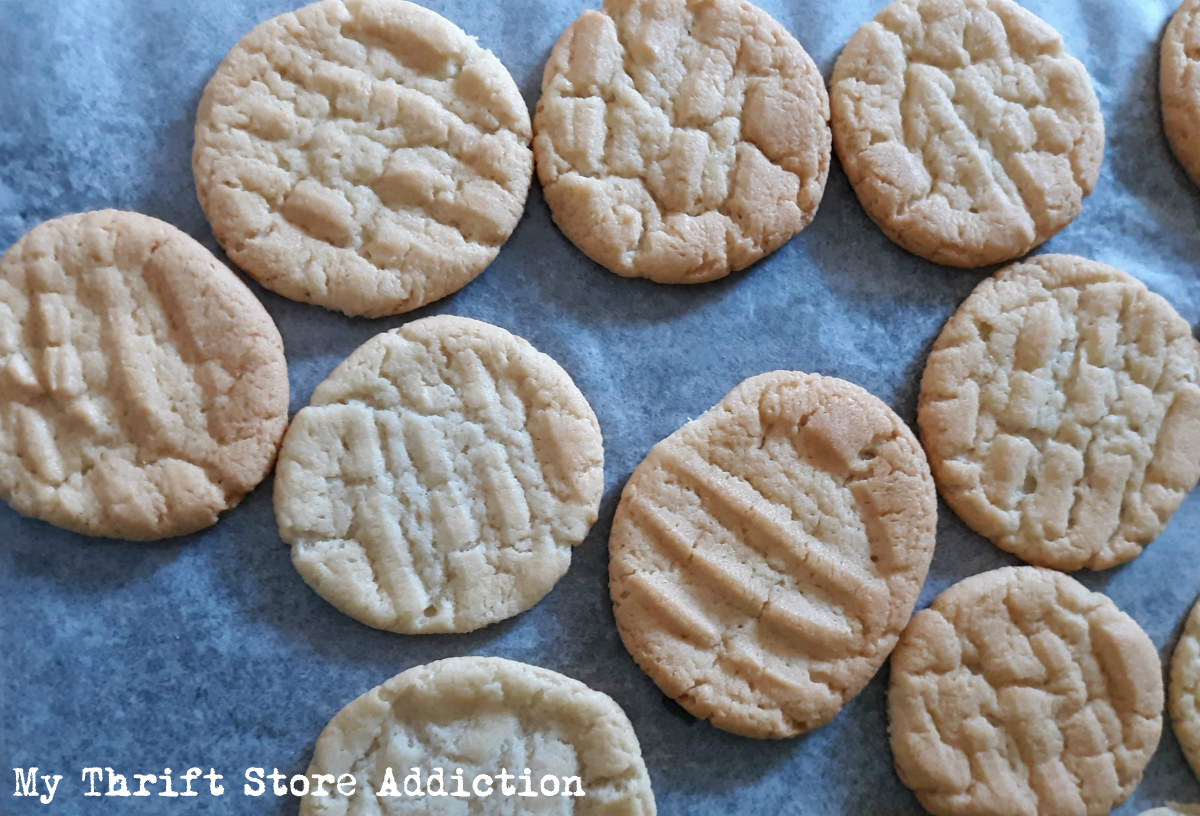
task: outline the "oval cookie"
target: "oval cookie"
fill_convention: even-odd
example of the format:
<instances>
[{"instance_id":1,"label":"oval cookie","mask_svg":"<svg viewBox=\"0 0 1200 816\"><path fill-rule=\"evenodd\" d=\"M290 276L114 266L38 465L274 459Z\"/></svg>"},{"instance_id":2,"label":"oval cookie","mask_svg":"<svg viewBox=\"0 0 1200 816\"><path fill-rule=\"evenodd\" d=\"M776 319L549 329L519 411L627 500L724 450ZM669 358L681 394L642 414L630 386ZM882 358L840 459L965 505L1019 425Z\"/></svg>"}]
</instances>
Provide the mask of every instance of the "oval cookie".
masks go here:
<instances>
[{"instance_id":1,"label":"oval cookie","mask_svg":"<svg viewBox=\"0 0 1200 816\"><path fill-rule=\"evenodd\" d=\"M764 738L786 738L824 725L870 680L888 655L917 598L933 554L937 500L925 456L911 431L886 405L862 389L842 380L779 370L745 380L712 409L656 445L626 483L610 535L610 587L617 624L625 647L661 689L694 715L736 734Z\"/></svg>"},{"instance_id":2,"label":"oval cookie","mask_svg":"<svg viewBox=\"0 0 1200 816\"><path fill-rule=\"evenodd\" d=\"M666 283L696 283L720 278L771 253L812 221L823 194L830 160L829 103L821 74L798 42L766 12L741 0L605 0L602 12L586 11L561 35L546 64L534 127L538 175L556 223L587 256L618 274Z\"/></svg>"},{"instance_id":3,"label":"oval cookie","mask_svg":"<svg viewBox=\"0 0 1200 816\"><path fill-rule=\"evenodd\" d=\"M354 774L357 784L352 800L339 794L302 799L300 816L340 816L361 811L350 806L364 800L390 813L394 807L427 802L420 812L477 814L572 813L582 816L654 816L657 809L635 730L618 704L606 695L559 673L496 657L456 657L409 669L351 702L332 719L317 740L308 774ZM423 787L433 769L442 769L447 793L459 790L454 774L460 771L466 797L414 800L398 788L413 769L419 770L418 783ZM526 791L525 781L501 778L500 773L518 776L527 772L534 796L519 797L503 789ZM392 799L384 780L390 767L401 797ZM558 794L547 795L547 776L557 780Z\"/></svg>"},{"instance_id":4,"label":"oval cookie","mask_svg":"<svg viewBox=\"0 0 1200 816\"><path fill-rule=\"evenodd\" d=\"M1172 726L1186 757L1194 772L1200 779L1200 605L1193 605L1182 634L1173 654L1170 673L1169 700Z\"/></svg>"},{"instance_id":5,"label":"oval cookie","mask_svg":"<svg viewBox=\"0 0 1200 816\"><path fill-rule=\"evenodd\" d=\"M936 341L922 379L917 421L943 498L970 527L1030 563L1064 570L1103 569L1131 560L1160 532L1200 476L1200 350L1186 321L1136 279L1109 266L1075 256L1045 255L1003 269L981 283L951 318Z\"/></svg>"},{"instance_id":6,"label":"oval cookie","mask_svg":"<svg viewBox=\"0 0 1200 816\"><path fill-rule=\"evenodd\" d=\"M207 85L197 114L193 166L198 197L216 236L232 260L265 285L284 296L354 315L379 316L408 311L447 295L468 283L491 262L520 219L532 176L531 131L527 109L510 75L498 59L455 25L431 11L402 0L324 0L260 24L233 48Z\"/></svg>"},{"instance_id":7,"label":"oval cookie","mask_svg":"<svg viewBox=\"0 0 1200 816\"><path fill-rule=\"evenodd\" d=\"M1180 6L1167 27L1161 46L1160 73L1160 93L1165 131L1174 153L1194 182L1200 185L1200 0L1186 0Z\"/></svg>"},{"instance_id":8,"label":"oval cookie","mask_svg":"<svg viewBox=\"0 0 1200 816\"><path fill-rule=\"evenodd\" d=\"M194 239L162 221L136 213L107 210L60 217L35 227L0 257L0 496L21 513L87 535L148 541L189 533L210 526L268 474L287 422L288 380L281 338L270 316L241 280Z\"/></svg>"},{"instance_id":9,"label":"oval cookie","mask_svg":"<svg viewBox=\"0 0 1200 816\"><path fill-rule=\"evenodd\" d=\"M1138 783L1162 733L1163 688L1158 654L1148 636L1106 596L1090 591L1067 575L1033 567L1011 567L979 574L950 587L911 619L892 655L888 699L889 729L897 774L934 816L1057 816L1061 814L1106 814L1126 799Z\"/></svg>"},{"instance_id":10,"label":"oval cookie","mask_svg":"<svg viewBox=\"0 0 1200 816\"><path fill-rule=\"evenodd\" d=\"M865 211L886 235L905 249L940 264L973 268L1020 257L1061 230L1079 214L1083 200L1094 188L1103 158L1104 128L1098 101L1084 65L1066 53L1061 37L1049 25L1010 0L896 0L853 35L836 63L830 90L834 147Z\"/></svg>"},{"instance_id":11,"label":"oval cookie","mask_svg":"<svg viewBox=\"0 0 1200 816\"><path fill-rule=\"evenodd\" d=\"M281 450L275 485L275 508L282 538L292 546L292 561L306 582L341 611L375 628L407 633L469 631L524 611L541 599L568 569L572 548L583 540L597 516L603 481L603 452L600 428L590 406L562 367L527 343L498 327L457 316L429 317L372 338L349 357L314 392L310 404L295 416Z\"/></svg>"}]
</instances>

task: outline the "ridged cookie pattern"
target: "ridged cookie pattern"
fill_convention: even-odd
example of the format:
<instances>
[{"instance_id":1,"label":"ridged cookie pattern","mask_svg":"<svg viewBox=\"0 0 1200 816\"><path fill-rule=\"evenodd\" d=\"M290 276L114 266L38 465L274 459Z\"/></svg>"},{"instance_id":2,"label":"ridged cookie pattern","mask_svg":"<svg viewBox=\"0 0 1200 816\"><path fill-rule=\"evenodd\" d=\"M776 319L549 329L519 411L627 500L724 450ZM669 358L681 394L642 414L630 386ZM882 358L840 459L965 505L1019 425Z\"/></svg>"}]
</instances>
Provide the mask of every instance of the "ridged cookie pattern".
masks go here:
<instances>
[{"instance_id":1,"label":"ridged cookie pattern","mask_svg":"<svg viewBox=\"0 0 1200 816\"><path fill-rule=\"evenodd\" d=\"M888 703L889 729L897 773L934 816L1100 816L1123 802L1137 785L1158 743L1162 727L1163 690L1159 657L1147 634L1106 596L1090 591L1065 574L1033 567L1012 567L975 575L951 587L911 620L892 655Z\"/></svg>"},{"instance_id":2,"label":"ridged cookie pattern","mask_svg":"<svg viewBox=\"0 0 1200 816\"><path fill-rule=\"evenodd\" d=\"M0 496L19 512L83 534L145 541L189 533L209 526L266 477L287 422L288 382L281 338L271 318L241 280L195 240L166 223L135 213L108 210L61 217L36 226L0 258Z\"/></svg>"},{"instance_id":3,"label":"ridged cookie pattern","mask_svg":"<svg viewBox=\"0 0 1200 816\"><path fill-rule=\"evenodd\" d=\"M943 498L969 526L1030 563L1062 569L1103 569L1131 560L1158 535L1200 476L1200 349L1188 324L1168 303L1136 279L1109 266L1074 256L1046 255L1004 269L982 282L952 317L936 341L922 378L918 422Z\"/></svg>"},{"instance_id":4,"label":"ridged cookie pattern","mask_svg":"<svg viewBox=\"0 0 1200 816\"><path fill-rule=\"evenodd\" d=\"M1200 778L1200 605L1194 605L1188 617L1182 634L1173 654L1170 671L1169 702L1172 728L1194 773Z\"/></svg>"},{"instance_id":5,"label":"ridged cookie pattern","mask_svg":"<svg viewBox=\"0 0 1200 816\"><path fill-rule=\"evenodd\" d=\"M784 738L825 725L870 680L887 656L910 615L933 555L937 499L926 459L914 435L890 409L862 389L842 380L780 370L748 379L727 395L718 405L655 446L630 477L615 515L610 538L610 587L618 629L628 650L662 690L692 713L725 730L752 737Z\"/></svg>"},{"instance_id":6,"label":"ridged cookie pattern","mask_svg":"<svg viewBox=\"0 0 1200 816\"><path fill-rule=\"evenodd\" d=\"M1200 185L1200 0L1186 0L1180 6L1169 24L1163 37L1160 62L1160 94L1165 132L1175 154L1194 182Z\"/></svg>"},{"instance_id":7,"label":"ridged cookie pattern","mask_svg":"<svg viewBox=\"0 0 1200 816\"><path fill-rule=\"evenodd\" d=\"M582 816L655 816L655 801L636 735L621 707L606 695L560 673L495 657L456 657L409 669L350 703L333 718L317 740L308 774L353 774L358 783L354 797L303 798L300 816L350 816L412 812L412 799L377 797L387 767L392 767L398 785L411 768L421 768L423 778L432 768L444 768L447 776L460 767L468 787L478 773L494 777L503 770L517 776L528 767L535 786L542 775L579 776L584 797L520 798L502 795L498 780L492 796L442 800L442 809L417 807L422 812L475 814L572 813Z\"/></svg>"},{"instance_id":8,"label":"ridged cookie pattern","mask_svg":"<svg viewBox=\"0 0 1200 816\"><path fill-rule=\"evenodd\" d=\"M532 175L531 128L527 109L510 75L498 59L455 25L431 11L401 0L325 0L262 23L241 40L222 62L204 92L197 117L193 165L198 197L216 235L231 259L266 286L287 297L355 315L378 316L408 311L462 288L493 260L522 214Z\"/></svg>"},{"instance_id":9,"label":"ridged cookie pattern","mask_svg":"<svg viewBox=\"0 0 1200 816\"><path fill-rule=\"evenodd\" d=\"M1018 258L1060 231L1080 213L1083 199L1093 191L1103 158L1104 128L1098 101L1084 65L1067 53L1061 37L1050 26L1010 0L896 0L854 34L836 63L830 89L834 147L867 214L891 239L909 251L942 264L973 268Z\"/></svg>"},{"instance_id":10,"label":"ridged cookie pattern","mask_svg":"<svg viewBox=\"0 0 1200 816\"><path fill-rule=\"evenodd\" d=\"M296 415L282 447L275 483L275 507L282 538L292 546L292 561L307 583L340 610L373 627L408 633L471 630L522 612L542 598L568 569L572 548L583 540L596 518L603 485L603 451L599 424L586 400L559 364L503 329L466 318L437 315L372 338L342 363L314 392L310 404Z\"/></svg>"},{"instance_id":11,"label":"ridged cookie pattern","mask_svg":"<svg viewBox=\"0 0 1200 816\"><path fill-rule=\"evenodd\" d=\"M772 252L812 221L823 194L830 160L829 103L821 74L798 42L763 10L740 0L605 0L602 12L586 11L561 35L546 64L534 127L538 176L557 225L589 257L620 275L671 283L695 283L722 277Z\"/></svg>"}]
</instances>

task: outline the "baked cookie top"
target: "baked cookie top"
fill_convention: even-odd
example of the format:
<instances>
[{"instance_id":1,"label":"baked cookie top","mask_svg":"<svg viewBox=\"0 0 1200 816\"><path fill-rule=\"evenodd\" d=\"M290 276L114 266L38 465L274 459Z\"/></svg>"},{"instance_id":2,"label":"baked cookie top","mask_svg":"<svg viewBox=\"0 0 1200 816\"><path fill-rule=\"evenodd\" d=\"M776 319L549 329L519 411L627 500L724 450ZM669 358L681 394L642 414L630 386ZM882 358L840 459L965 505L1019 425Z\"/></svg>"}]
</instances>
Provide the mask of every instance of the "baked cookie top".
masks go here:
<instances>
[{"instance_id":1,"label":"baked cookie top","mask_svg":"<svg viewBox=\"0 0 1200 816\"><path fill-rule=\"evenodd\" d=\"M870 680L887 656L912 611L934 552L936 495L925 456L912 432L886 405L862 389L838 379L781 370L745 380L712 409L656 445L630 477L615 515L610 538L610 588L619 632L630 653L662 690L693 714L729 731L751 737L787 737L825 725Z\"/></svg>"},{"instance_id":2,"label":"baked cookie top","mask_svg":"<svg viewBox=\"0 0 1200 816\"><path fill-rule=\"evenodd\" d=\"M949 588L913 617L892 654L888 695L889 729L897 774L934 816L1050 816L1054 814L1106 814L1132 793L1159 741L1162 727L1163 687L1158 655L1149 637L1105 595L1092 592L1067 575L1033 567L1011 567L978 574Z\"/></svg>"},{"instance_id":3,"label":"baked cookie top","mask_svg":"<svg viewBox=\"0 0 1200 816\"><path fill-rule=\"evenodd\" d=\"M193 532L213 524L221 512L234 506L268 474L287 422L288 380L281 338L271 318L242 281L196 241L170 225L141 214L109 210L65 216L36 226L0 257L0 496L19 512L83 534L147 541Z\"/></svg>"},{"instance_id":4,"label":"baked cookie top","mask_svg":"<svg viewBox=\"0 0 1200 816\"><path fill-rule=\"evenodd\" d=\"M463 814L505 814L535 812L573 813L582 816L654 816L657 808L634 728L620 707L609 696L556 672L496 657L454 657L409 669L351 702L333 718L318 738L307 774L355 775L355 800L338 795L302 798L300 816L345 816L356 799L374 802L390 766L398 787L412 768L419 768L422 786L432 768L444 768L446 791L458 790L450 775L461 768L465 790L472 792L474 779L482 773L494 779L492 795L457 800ZM503 794L500 771L519 777L528 768L533 790L539 794L543 776L577 777L568 790L582 789L584 796L569 797L535 798L517 798ZM507 783L524 791L524 781ZM378 803L406 801L383 798Z\"/></svg>"},{"instance_id":5,"label":"baked cookie top","mask_svg":"<svg viewBox=\"0 0 1200 816\"><path fill-rule=\"evenodd\" d=\"M1200 185L1200 0L1184 0L1168 25L1163 37L1160 64L1160 91L1165 131L1175 154L1193 180Z\"/></svg>"},{"instance_id":6,"label":"baked cookie top","mask_svg":"<svg viewBox=\"0 0 1200 816\"><path fill-rule=\"evenodd\" d=\"M243 38L221 63L204 92L197 115L193 167L198 197L216 236L232 260L265 285L286 297L355 315L380 316L407 311L443 297L468 283L491 262L520 219L533 173L528 111L509 73L498 59L455 25L431 11L403 0L325 0L264 22Z\"/></svg>"},{"instance_id":7,"label":"baked cookie top","mask_svg":"<svg viewBox=\"0 0 1200 816\"><path fill-rule=\"evenodd\" d=\"M1187 322L1165 301L1134 278L1111 267L1075 256L1046 255L1007 267L981 283L948 322L935 343L922 379L917 421L943 498L970 527L1030 563L1065 570L1104 569L1133 559L1161 530L1200 477L1200 349Z\"/></svg>"},{"instance_id":8,"label":"baked cookie top","mask_svg":"<svg viewBox=\"0 0 1200 816\"><path fill-rule=\"evenodd\" d=\"M909 251L935 262L960 267L978 267L1020 257L1058 232L1079 214L1083 198L1093 192L1103 157L1104 128L1098 101L1084 65L1066 53L1062 39L1049 25L1010 0L896 0L852 36L835 65L831 86L832 129L838 156L867 214L891 239Z\"/></svg>"},{"instance_id":9,"label":"baked cookie top","mask_svg":"<svg viewBox=\"0 0 1200 816\"><path fill-rule=\"evenodd\" d=\"M587 256L618 274L669 283L696 283L723 277L772 252L811 222L823 194L830 160L829 105L823 79L807 53L787 31L760 8L737 0L604 0L603 12L586 11L559 37L546 66L534 126L538 175L557 225Z\"/></svg>"},{"instance_id":10,"label":"baked cookie top","mask_svg":"<svg viewBox=\"0 0 1200 816\"><path fill-rule=\"evenodd\" d=\"M292 546L292 561L306 582L340 610L375 628L408 633L469 631L524 611L541 599L568 569L572 548L583 540L596 518L603 485L603 450L600 430L593 411L565 371L549 357L503 329L467 318L440 316L421 319L367 341L316 388L309 405L296 415L282 445L275 483L275 508L282 538Z\"/></svg>"},{"instance_id":11,"label":"baked cookie top","mask_svg":"<svg viewBox=\"0 0 1200 816\"><path fill-rule=\"evenodd\" d=\"M1169 699L1170 712L1173 730L1193 771L1200 779L1200 605L1193 605L1182 634L1173 654L1170 672Z\"/></svg>"}]
</instances>

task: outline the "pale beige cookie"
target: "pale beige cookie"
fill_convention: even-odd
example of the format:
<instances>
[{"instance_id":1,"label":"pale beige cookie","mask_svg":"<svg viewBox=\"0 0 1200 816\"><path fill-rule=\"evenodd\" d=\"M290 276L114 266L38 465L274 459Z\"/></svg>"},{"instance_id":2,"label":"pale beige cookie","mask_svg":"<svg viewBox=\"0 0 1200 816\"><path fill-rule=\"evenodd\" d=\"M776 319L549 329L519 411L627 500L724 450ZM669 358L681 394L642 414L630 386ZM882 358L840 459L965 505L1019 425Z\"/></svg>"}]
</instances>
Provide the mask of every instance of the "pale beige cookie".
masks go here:
<instances>
[{"instance_id":1,"label":"pale beige cookie","mask_svg":"<svg viewBox=\"0 0 1200 816\"><path fill-rule=\"evenodd\" d=\"M637 737L625 713L612 698L560 673L496 657L456 657L409 669L351 702L332 719L317 740L308 774L354 775L357 785L353 796L304 797L300 816L340 816L403 812L473 814L573 813L579 816L655 816L656 805ZM446 792L458 791L455 770L460 769L465 797L440 799L403 796L402 781L414 768L420 770L419 783L426 790L430 771L443 768ZM505 790L526 791L524 780L500 779L501 772L520 777L527 770L533 797L505 794ZM392 796L384 781L389 766L401 796ZM557 778L558 794L543 794L554 786L545 777Z\"/></svg>"},{"instance_id":2,"label":"pale beige cookie","mask_svg":"<svg viewBox=\"0 0 1200 816\"><path fill-rule=\"evenodd\" d=\"M862 389L839 379L779 370L745 380L713 408L656 445L625 485L610 536L610 587L618 629L629 652L662 690L693 714L731 732L758 738L786 738L824 725L863 688L885 660L911 613L933 555L937 499L925 456L912 432L886 405Z\"/></svg>"},{"instance_id":3,"label":"pale beige cookie","mask_svg":"<svg viewBox=\"0 0 1200 816\"><path fill-rule=\"evenodd\" d=\"M1148 636L1106 596L1092 592L1067 575L1033 567L1011 567L975 575L949 588L913 617L892 654L888 698L889 730L897 774L934 816L1102 816L1129 797L1158 743L1162 727L1163 689L1158 655Z\"/></svg>"},{"instance_id":4,"label":"pale beige cookie","mask_svg":"<svg viewBox=\"0 0 1200 816\"><path fill-rule=\"evenodd\" d=\"M1175 803L1168 803L1167 805L1142 812L1139 816L1200 816L1200 806Z\"/></svg>"},{"instance_id":5,"label":"pale beige cookie","mask_svg":"<svg viewBox=\"0 0 1200 816\"><path fill-rule=\"evenodd\" d=\"M1194 605L1189 615L1183 632L1173 654L1170 677L1169 698L1170 712L1173 729L1194 772L1200 777L1200 605Z\"/></svg>"},{"instance_id":6,"label":"pale beige cookie","mask_svg":"<svg viewBox=\"0 0 1200 816\"><path fill-rule=\"evenodd\" d=\"M206 87L197 115L193 167L198 197L216 236L232 260L269 288L285 296L355 315L380 316L411 310L449 294L468 283L490 263L521 217L532 174L531 131L527 109L509 73L497 58L452 23L433 12L402 0L325 0L261 23L232 49Z\"/></svg>"},{"instance_id":7,"label":"pale beige cookie","mask_svg":"<svg viewBox=\"0 0 1200 816\"><path fill-rule=\"evenodd\" d=\"M934 345L922 381L917 419L939 488L948 505L973 529L1030 563L1065 570L1106 568L1134 559L1162 530L1200 475L1200 349L1187 322L1165 301L1134 278L1111 267L1075 256L1045 255L1005 268L981 283L948 322Z\"/></svg>"},{"instance_id":8,"label":"pale beige cookie","mask_svg":"<svg viewBox=\"0 0 1200 816\"><path fill-rule=\"evenodd\" d=\"M1192 179L1200 185L1200 0L1185 0L1178 9L1167 28L1162 41L1160 65L1160 90L1164 127L1173 151Z\"/></svg>"},{"instance_id":9,"label":"pale beige cookie","mask_svg":"<svg viewBox=\"0 0 1200 816\"><path fill-rule=\"evenodd\" d=\"M60 217L35 227L0 257L0 496L19 512L86 535L149 541L192 532L210 526L268 474L287 422L288 380L281 338L272 320L242 281L195 240L164 222L136 213L108 210Z\"/></svg>"},{"instance_id":10,"label":"pale beige cookie","mask_svg":"<svg viewBox=\"0 0 1200 816\"><path fill-rule=\"evenodd\" d=\"M601 431L592 409L562 367L524 341L497 327L457 316L429 317L372 338L349 357L314 392L310 404L296 415L282 446L275 482L275 508L282 538L292 546L292 561L306 582L341 611L375 628L407 633L469 631L522 612L537 603L568 570L572 548L583 540L596 517L604 479Z\"/></svg>"},{"instance_id":11,"label":"pale beige cookie","mask_svg":"<svg viewBox=\"0 0 1200 816\"><path fill-rule=\"evenodd\" d=\"M1083 199L1094 189L1103 157L1104 127L1098 102L1084 65L1066 53L1061 37L1049 25L1010 0L896 0L854 34L836 63L830 90L834 147L865 211L886 235L905 249L935 262L960 267L978 267L1020 257L1061 230L1079 214Z\"/></svg>"},{"instance_id":12,"label":"pale beige cookie","mask_svg":"<svg viewBox=\"0 0 1200 816\"><path fill-rule=\"evenodd\" d=\"M546 64L534 127L538 175L556 223L586 255L618 274L669 283L695 283L716 279L743 268L775 250L812 221L823 194L830 160L829 103L821 74L798 42L763 10L740 0L604 0L603 12L585 11L561 36Z\"/></svg>"}]
</instances>

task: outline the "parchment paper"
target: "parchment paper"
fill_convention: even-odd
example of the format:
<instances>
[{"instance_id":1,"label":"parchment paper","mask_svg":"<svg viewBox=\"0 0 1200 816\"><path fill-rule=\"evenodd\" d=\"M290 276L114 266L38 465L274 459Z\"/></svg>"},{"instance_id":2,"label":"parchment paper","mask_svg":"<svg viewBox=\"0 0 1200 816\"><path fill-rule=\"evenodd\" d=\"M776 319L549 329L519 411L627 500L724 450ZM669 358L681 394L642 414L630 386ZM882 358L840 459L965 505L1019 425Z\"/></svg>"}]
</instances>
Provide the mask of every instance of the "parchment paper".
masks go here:
<instances>
[{"instance_id":1,"label":"parchment paper","mask_svg":"<svg viewBox=\"0 0 1200 816\"><path fill-rule=\"evenodd\" d=\"M767 260L717 283L678 288L622 279L588 261L556 230L535 182L523 221L491 267L463 291L408 316L366 321L291 302L250 283L280 326L288 354L294 412L338 362L370 336L422 316L444 312L487 320L525 337L568 369L600 418L605 440L605 491L600 518L558 587L530 612L473 634L408 637L371 630L336 611L301 582L276 531L269 479L211 530L153 545L89 540L0 508L0 780L19 765L65 776L50 807L0 789L1 813L228 814L295 813L296 800L243 797L241 773L250 765L303 774L318 732L345 703L406 667L457 654L500 655L561 671L613 696L638 730L661 814L908 814L922 811L892 770L884 708L887 668L827 728L781 743L728 736L667 702L620 645L608 600L606 539L621 486L651 445L708 408L744 377L781 367L820 372L860 383L913 421L919 376L930 345L946 318L989 270L957 271L927 263L898 249L866 218L836 162L814 224ZM0 0L0 251L43 219L104 206L141 211L175 224L221 255L194 196L190 159L195 110L204 85L225 52L256 23L296 7L295 0ZM1200 195L1173 158L1161 130L1157 91L1158 42L1175 0L1025 0L1028 7L1057 28L1091 73L1107 124L1107 151L1098 187L1077 221L1040 250L1084 254L1137 275L1195 324L1200 317ZM1110 596L1148 631L1166 662L1200 582L1200 495L1190 496L1161 537L1130 565L1079 579ZM493 50L511 70L532 111L548 49L589 0L424 0ZM828 78L840 47L885 0L759 0L806 48ZM225 774L226 795L188 799L83 798L82 767L107 765L126 775L196 766ZM1018 562L972 532L941 504L936 555L920 604L963 576ZM1117 813L1132 814L1167 800L1200 801L1200 789L1168 727L1139 789Z\"/></svg>"}]
</instances>

